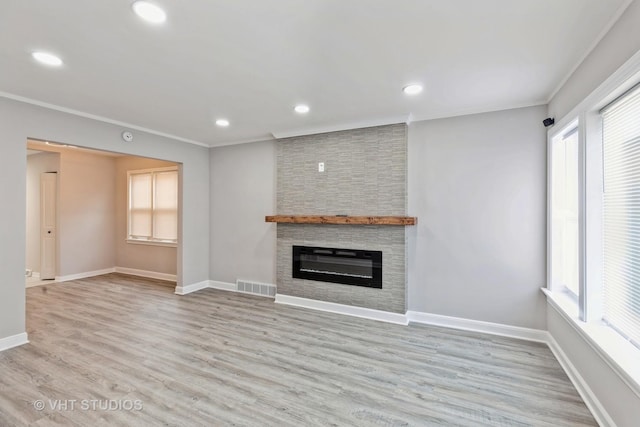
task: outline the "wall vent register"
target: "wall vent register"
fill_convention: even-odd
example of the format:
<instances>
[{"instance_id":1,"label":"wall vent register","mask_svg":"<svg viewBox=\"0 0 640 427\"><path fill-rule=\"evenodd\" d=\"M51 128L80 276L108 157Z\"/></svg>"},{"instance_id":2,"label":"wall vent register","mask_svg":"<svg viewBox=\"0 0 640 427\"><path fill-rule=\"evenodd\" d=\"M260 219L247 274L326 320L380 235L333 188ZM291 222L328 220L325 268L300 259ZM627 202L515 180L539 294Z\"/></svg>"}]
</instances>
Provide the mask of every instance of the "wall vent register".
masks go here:
<instances>
[{"instance_id":1,"label":"wall vent register","mask_svg":"<svg viewBox=\"0 0 640 427\"><path fill-rule=\"evenodd\" d=\"M293 245L292 277L294 278L376 288L382 288L382 251L377 251L331 248L299 246Z\"/></svg>"}]
</instances>

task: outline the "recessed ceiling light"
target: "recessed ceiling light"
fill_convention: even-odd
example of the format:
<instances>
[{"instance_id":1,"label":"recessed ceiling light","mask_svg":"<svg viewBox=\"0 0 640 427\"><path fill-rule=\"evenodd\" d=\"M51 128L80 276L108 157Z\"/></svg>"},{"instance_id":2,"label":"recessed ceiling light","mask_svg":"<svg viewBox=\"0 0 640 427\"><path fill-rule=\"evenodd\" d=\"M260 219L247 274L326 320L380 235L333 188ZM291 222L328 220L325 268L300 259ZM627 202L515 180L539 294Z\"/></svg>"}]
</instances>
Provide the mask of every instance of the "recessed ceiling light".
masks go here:
<instances>
[{"instance_id":1,"label":"recessed ceiling light","mask_svg":"<svg viewBox=\"0 0 640 427\"><path fill-rule=\"evenodd\" d=\"M165 22L166 18L166 14L163 9L156 5L150 2L146 1L136 1L132 4L132 8L137 15L143 19L149 22L154 23L161 23Z\"/></svg>"},{"instance_id":2,"label":"recessed ceiling light","mask_svg":"<svg viewBox=\"0 0 640 427\"><path fill-rule=\"evenodd\" d=\"M418 94L423 91L423 86L418 84L413 84L406 86L403 88L403 92L408 95L414 95Z\"/></svg>"},{"instance_id":3,"label":"recessed ceiling light","mask_svg":"<svg viewBox=\"0 0 640 427\"><path fill-rule=\"evenodd\" d=\"M309 106L302 104L298 105L296 105L294 109L296 113L303 114L308 113L310 110Z\"/></svg>"},{"instance_id":4,"label":"recessed ceiling light","mask_svg":"<svg viewBox=\"0 0 640 427\"><path fill-rule=\"evenodd\" d=\"M41 63L46 65L53 66L61 66L63 62L59 57L50 53L40 51L32 52L32 57Z\"/></svg>"},{"instance_id":5,"label":"recessed ceiling light","mask_svg":"<svg viewBox=\"0 0 640 427\"><path fill-rule=\"evenodd\" d=\"M229 126L230 123L229 122L227 119L219 119L215 121L216 125L221 127L225 127Z\"/></svg>"}]
</instances>

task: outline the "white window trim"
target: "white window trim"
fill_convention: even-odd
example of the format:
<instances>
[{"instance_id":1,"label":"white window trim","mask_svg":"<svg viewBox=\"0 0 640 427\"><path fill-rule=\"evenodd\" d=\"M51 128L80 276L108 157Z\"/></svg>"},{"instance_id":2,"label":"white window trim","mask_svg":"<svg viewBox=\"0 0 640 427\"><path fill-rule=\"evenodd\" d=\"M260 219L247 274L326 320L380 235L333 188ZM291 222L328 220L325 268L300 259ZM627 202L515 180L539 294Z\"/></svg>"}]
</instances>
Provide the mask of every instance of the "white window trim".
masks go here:
<instances>
[{"instance_id":1,"label":"white window trim","mask_svg":"<svg viewBox=\"0 0 640 427\"><path fill-rule=\"evenodd\" d=\"M150 173L155 172L161 172L174 171L178 173L178 181L180 180L180 176L178 166L171 166L165 167L143 169L131 170L127 171L127 229L126 227L127 235L125 239L127 244L167 247L177 247L180 239L176 239L176 241L155 239L139 239L130 237L130 216L129 212L130 194L130 176L133 175ZM179 228L179 206L177 210L178 230Z\"/></svg>"},{"instance_id":2,"label":"white window trim","mask_svg":"<svg viewBox=\"0 0 640 427\"><path fill-rule=\"evenodd\" d=\"M579 245L578 250L579 254L578 259L578 296L568 289L553 289L553 280L552 276L553 268L553 254L552 250L553 234L553 214L552 207L553 199L552 172L553 168L552 166L553 141L559 136L566 132L576 128L579 136L578 171L579 176L578 181L578 190L581 195L584 184L583 179L583 174L584 170L583 161L582 143L584 139L580 124L579 118L575 118L563 127L556 127L551 131L548 132L547 139L547 244L547 289L567 293L567 297L573 297L577 304L583 289L583 258L582 253L583 249L581 245L584 240L583 235L584 231L582 225L584 221L584 210L583 199L580 195L578 202L579 213L578 214L578 235Z\"/></svg>"},{"instance_id":3,"label":"white window trim","mask_svg":"<svg viewBox=\"0 0 640 427\"><path fill-rule=\"evenodd\" d=\"M565 319L620 377L636 395L640 397L640 366L637 362L640 358L640 350L603 322L595 320L601 318L601 313L597 310L598 304L593 304L593 293L599 291L593 277L598 277L597 270L601 267L585 263L585 256L594 257L598 255L589 250L600 242L594 242L593 227L597 227L598 218L585 217L585 203L589 202L590 177L584 175L584 167L593 167L594 165L581 162L580 206L581 210L579 227L580 239L580 268L579 275L581 298L587 298L587 304L581 304L558 291L551 290L551 275L550 262L551 246L550 227L547 227L547 285L542 290L551 306ZM624 64L586 98L561 119L556 121L554 128L548 131L548 149L553 137L561 130L566 128L577 118L579 122L580 142L580 159L585 160L585 152L594 148L593 143L601 133L601 122L599 110L624 93L640 81L640 52L637 52ZM550 172L548 167L547 174L547 224L550 224ZM584 235L589 230L589 243L583 249ZM585 276L591 280L587 292L583 292L585 283ZM580 313L580 306L587 307L587 313ZM547 150L547 165L549 165L551 152ZM582 191L584 184L587 191Z\"/></svg>"},{"instance_id":4,"label":"white window trim","mask_svg":"<svg viewBox=\"0 0 640 427\"><path fill-rule=\"evenodd\" d=\"M170 247L177 247L179 243L172 241L153 240L143 239L134 239L128 238L124 240L129 244L140 245L157 246Z\"/></svg>"}]
</instances>

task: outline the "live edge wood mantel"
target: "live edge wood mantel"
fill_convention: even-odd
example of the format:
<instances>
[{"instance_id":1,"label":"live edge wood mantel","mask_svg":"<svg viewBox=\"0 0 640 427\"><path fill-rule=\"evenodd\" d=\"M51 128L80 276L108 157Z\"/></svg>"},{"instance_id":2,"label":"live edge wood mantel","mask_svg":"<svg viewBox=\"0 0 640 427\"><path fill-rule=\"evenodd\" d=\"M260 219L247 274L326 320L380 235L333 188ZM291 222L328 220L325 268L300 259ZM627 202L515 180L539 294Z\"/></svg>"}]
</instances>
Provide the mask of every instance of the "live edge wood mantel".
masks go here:
<instances>
[{"instance_id":1,"label":"live edge wood mantel","mask_svg":"<svg viewBox=\"0 0 640 427\"><path fill-rule=\"evenodd\" d=\"M326 215L313 216L305 215L275 215L265 217L265 222L304 224L330 224L353 225L381 225L404 226L417 225L417 217L397 216L354 216L338 215L334 216Z\"/></svg>"}]
</instances>

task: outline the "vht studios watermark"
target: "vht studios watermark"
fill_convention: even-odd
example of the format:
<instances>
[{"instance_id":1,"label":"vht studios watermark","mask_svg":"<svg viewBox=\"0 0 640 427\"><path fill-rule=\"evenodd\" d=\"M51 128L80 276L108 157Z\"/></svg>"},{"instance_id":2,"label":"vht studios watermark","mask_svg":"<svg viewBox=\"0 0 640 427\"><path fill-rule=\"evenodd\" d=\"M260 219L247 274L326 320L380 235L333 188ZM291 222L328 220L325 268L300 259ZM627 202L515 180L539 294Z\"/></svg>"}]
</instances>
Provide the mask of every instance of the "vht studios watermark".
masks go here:
<instances>
[{"instance_id":1,"label":"vht studios watermark","mask_svg":"<svg viewBox=\"0 0 640 427\"><path fill-rule=\"evenodd\" d=\"M39 411L47 410L54 411L73 411L77 410L84 411L141 411L143 408L143 402L139 400L131 400L127 399L115 400L83 399L51 399L47 400L37 400L33 402L33 407Z\"/></svg>"}]
</instances>

